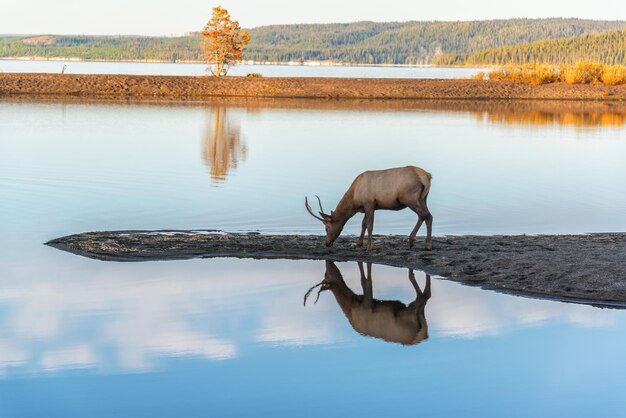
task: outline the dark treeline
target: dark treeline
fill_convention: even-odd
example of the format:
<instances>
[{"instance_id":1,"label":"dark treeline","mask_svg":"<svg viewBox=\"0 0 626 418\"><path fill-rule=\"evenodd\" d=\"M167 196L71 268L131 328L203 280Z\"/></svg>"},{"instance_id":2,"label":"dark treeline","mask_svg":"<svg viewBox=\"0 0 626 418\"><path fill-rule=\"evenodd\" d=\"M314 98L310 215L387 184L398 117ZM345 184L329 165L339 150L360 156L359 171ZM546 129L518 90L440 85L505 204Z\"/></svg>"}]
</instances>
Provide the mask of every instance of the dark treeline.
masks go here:
<instances>
[{"instance_id":1,"label":"dark treeline","mask_svg":"<svg viewBox=\"0 0 626 418\"><path fill-rule=\"evenodd\" d=\"M490 49L473 53L464 58L458 58L454 60L469 65L496 65L515 64L519 65L536 63L557 65L568 64L574 64L578 62L594 62L612 65L626 65L626 30L613 30L602 33L594 33L563 39L546 40L528 44Z\"/></svg>"},{"instance_id":2,"label":"dark treeline","mask_svg":"<svg viewBox=\"0 0 626 418\"><path fill-rule=\"evenodd\" d=\"M347 24L267 26L251 30L252 39L245 54L245 59L276 62L324 60L364 64L437 64L441 57L448 64L449 58L477 51L500 46L523 44L546 39L571 37L586 33L626 27L626 22L570 19L520 19L456 22L421 22L387 23L360 22Z\"/></svg>"},{"instance_id":3,"label":"dark treeline","mask_svg":"<svg viewBox=\"0 0 626 418\"><path fill-rule=\"evenodd\" d=\"M0 57L41 57L52 58L59 57L95 60L127 61L138 60L152 60L176 62L181 60L194 61L201 61L201 52L199 46L199 36L168 37L112 36L48 36L26 37L9 36L11 37L0 37Z\"/></svg>"},{"instance_id":4,"label":"dark treeline","mask_svg":"<svg viewBox=\"0 0 626 418\"><path fill-rule=\"evenodd\" d=\"M251 41L242 58L258 62L329 61L347 63L370 64L450 64L494 62L474 59L472 53L480 51L486 59L492 55L491 48L527 44L546 39L565 38L591 33L626 27L626 22L553 18L555 19L520 19L456 22L396 22L386 23L360 22L344 24L321 24L268 26L250 29ZM106 36L0 36L0 57L59 57L101 60L202 61L199 34L191 34L187 36L175 37Z\"/></svg>"}]
</instances>

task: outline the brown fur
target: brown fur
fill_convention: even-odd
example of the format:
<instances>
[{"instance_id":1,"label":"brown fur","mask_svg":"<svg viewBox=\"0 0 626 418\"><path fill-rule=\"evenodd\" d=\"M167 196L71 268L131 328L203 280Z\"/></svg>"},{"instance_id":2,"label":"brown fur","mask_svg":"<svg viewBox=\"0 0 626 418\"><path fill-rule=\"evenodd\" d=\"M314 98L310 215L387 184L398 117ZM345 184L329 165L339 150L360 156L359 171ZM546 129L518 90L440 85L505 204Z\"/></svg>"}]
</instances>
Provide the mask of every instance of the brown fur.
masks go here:
<instances>
[{"instance_id":1,"label":"brown fur","mask_svg":"<svg viewBox=\"0 0 626 418\"><path fill-rule=\"evenodd\" d=\"M367 171L357 176L334 210L330 215L320 212L321 218L313 214L305 198L306 208L312 215L324 223L326 231L326 245L331 246L340 234L346 222L358 212L364 213L361 233L357 245L362 246L366 228L368 233L368 251L372 249L372 233L375 210L400 210L408 207L418 215L418 221L409 238L409 245L412 246L418 231L424 221L427 226L427 233L425 245L426 250L432 250L432 224L433 218L427 206L427 200L432 178L431 174L418 167L412 166L407 166L383 170Z\"/></svg>"},{"instance_id":2,"label":"brown fur","mask_svg":"<svg viewBox=\"0 0 626 418\"><path fill-rule=\"evenodd\" d=\"M305 303L312 289L321 285L320 291L331 290L339 306L355 331L363 335L369 336L404 345L415 345L428 338L428 327L425 315L425 306L431 295L431 281L430 276L426 275L426 284L423 292L415 280L413 271L409 269L409 278L416 292L415 300L407 305L397 300L374 300L371 270L372 264L367 262L367 276L364 270L362 262L358 263L363 291L362 295L355 294L346 284L339 270L332 261L326 261L326 270L324 280L318 285L311 288L304 298Z\"/></svg>"}]
</instances>

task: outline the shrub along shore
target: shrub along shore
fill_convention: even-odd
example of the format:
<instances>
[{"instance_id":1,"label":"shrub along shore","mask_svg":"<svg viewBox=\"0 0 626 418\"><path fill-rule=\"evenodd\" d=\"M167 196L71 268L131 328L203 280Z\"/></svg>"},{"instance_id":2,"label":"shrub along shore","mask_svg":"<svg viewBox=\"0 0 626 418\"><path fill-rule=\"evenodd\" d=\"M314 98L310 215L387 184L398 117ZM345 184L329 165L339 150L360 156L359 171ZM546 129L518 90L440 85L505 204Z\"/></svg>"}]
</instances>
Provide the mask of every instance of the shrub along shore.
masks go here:
<instances>
[{"instance_id":1,"label":"shrub along shore","mask_svg":"<svg viewBox=\"0 0 626 418\"><path fill-rule=\"evenodd\" d=\"M561 82L569 84L591 84L596 85L601 84L611 86L626 84L626 66L620 65L607 65L596 63L584 62L580 62L574 65L568 65L554 66L541 64L537 64L518 66L505 66L501 68L490 72L486 74L481 72L471 78L480 80L485 79L500 81L506 80L511 81L523 82L537 85Z\"/></svg>"},{"instance_id":2,"label":"shrub along shore","mask_svg":"<svg viewBox=\"0 0 626 418\"><path fill-rule=\"evenodd\" d=\"M186 76L93 75L0 73L0 96L55 96L114 99L181 100L202 100L218 97L279 98L370 99L382 100L403 99L468 100L510 100L514 99L533 100L569 100L626 101L626 85L615 86L556 83L535 85L511 81L455 79L394 79L342 78L230 77Z\"/></svg>"}]
</instances>

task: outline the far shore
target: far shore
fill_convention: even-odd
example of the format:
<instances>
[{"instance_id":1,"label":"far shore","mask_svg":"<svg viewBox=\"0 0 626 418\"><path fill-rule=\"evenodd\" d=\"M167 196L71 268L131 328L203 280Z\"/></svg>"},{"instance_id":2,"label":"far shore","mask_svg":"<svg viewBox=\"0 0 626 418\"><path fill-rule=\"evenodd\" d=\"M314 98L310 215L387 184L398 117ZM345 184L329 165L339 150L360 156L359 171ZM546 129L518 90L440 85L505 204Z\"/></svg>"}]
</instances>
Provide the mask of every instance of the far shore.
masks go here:
<instances>
[{"instance_id":1,"label":"far shore","mask_svg":"<svg viewBox=\"0 0 626 418\"><path fill-rule=\"evenodd\" d=\"M275 62L271 61L256 61L251 60L241 62L237 65L281 66L301 66L324 67L377 67L386 68L391 67L414 68L490 68L490 65L479 66L469 65L442 65L442 66L427 64L371 64L325 61L279 61ZM207 61L195 60L159 60L155 59L131 60L90 59L71 57L22 56L8 56L6 57L0 57L0 61L5 60L23 61L82 62L128 63L150 63L173 64L202 64L207 65Z\"/></svg>"},{"instance_id":2,"label":"far shore","mask_svg":"<svg viewBox=\"0 0 626 418\"><path fill-rule=\"evenodd\" d=\"M46 96L114 99L129 100L205 100L218 97L241 98L282 98L392 100L543 100L617 102L626 100L626 86L578 85L559 83L536 85L515 82L460 79L405 79L274 77L222 77L194 76L88 75L25 73L0 73L0 97L21 96Z\"/></svg>"}]
</instances>

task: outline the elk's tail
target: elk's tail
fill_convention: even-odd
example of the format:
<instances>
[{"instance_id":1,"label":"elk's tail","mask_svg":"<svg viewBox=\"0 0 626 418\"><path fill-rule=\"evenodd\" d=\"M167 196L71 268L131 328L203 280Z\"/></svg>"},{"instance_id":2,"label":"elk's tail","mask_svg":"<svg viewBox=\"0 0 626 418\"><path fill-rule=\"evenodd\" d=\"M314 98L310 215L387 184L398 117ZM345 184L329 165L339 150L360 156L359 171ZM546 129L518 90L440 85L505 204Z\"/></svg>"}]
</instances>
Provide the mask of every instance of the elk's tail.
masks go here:
<instances>
[{"instance_id":1,"label":"elk's tail","mask_svg":"<svg viewBox=\"0 0 626 418\"><path fill-rule=\"evenodd\" d=\"M414 167L415 172L418 177L419 181L423 187L422 191L420 195L421 200L425 199L428 195L430 188L432 178L432 174L418 167Z\"/></svg>"},{"instance_id":2,"label":"elk's tail","mask_svg":"<svg viewBox=\"0 0 626 418\"><path fill-rule=\"evenodd\" d=\"M419 178L421 183L423 186L423 188L420 194L420 200L425 201L429 193L431 184L432 176L431 174L425 171L422 172L424 173L418 173Z\"/></svg>"}]
</instances>

